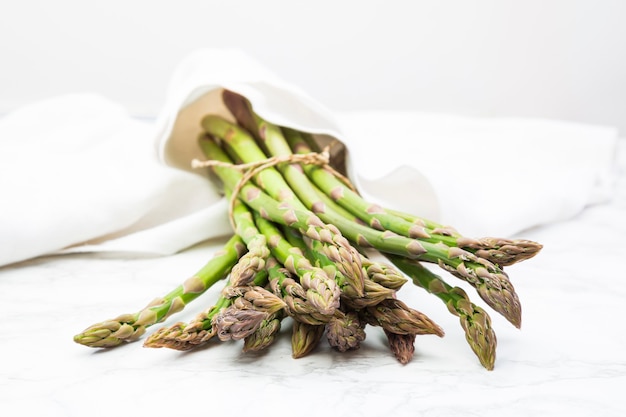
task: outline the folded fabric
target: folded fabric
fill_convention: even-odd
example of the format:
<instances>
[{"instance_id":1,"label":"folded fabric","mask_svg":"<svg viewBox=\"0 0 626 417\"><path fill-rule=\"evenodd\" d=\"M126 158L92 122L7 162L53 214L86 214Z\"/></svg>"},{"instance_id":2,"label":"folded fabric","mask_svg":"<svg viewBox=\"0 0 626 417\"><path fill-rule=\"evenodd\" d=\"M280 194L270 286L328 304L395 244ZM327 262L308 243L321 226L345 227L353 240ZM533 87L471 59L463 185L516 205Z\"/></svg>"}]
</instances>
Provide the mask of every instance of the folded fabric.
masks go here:
<instances>
[{"instance_id":1,"label":"folded fabric","mask_svg":"<svg viewBox=\"0 0 626 417\"><path fill-rule=\"evenodd\" d=\"M413 189L412 178L422 175L432 187L439 212L429 214L469 236L509 236L535 226L571 218L588 205L606 202L613 195L614 163L618 134L615 128L539 119L501 118L484 118L410 112L356 112L339 116L351 157L353 176L357 178L361 191L386 204L413 213L425 212L422 192Z\"/></svg>"},{"instance_id":2,"label":"folded fabric","mask_svg":"<svg viewBox=\"0 0 626 417\"><path fill-rule=\"evenodd\" d=\"M197 216L198 207L211 207L222 198L204 177L172 168L160 162L153 144L154 128L151 124L132 120L120 106L94 95L69 95L40 102L16 111L0 120L0 265L54 252L72 245L83 244L73 250L131 250L170 253L206 238L204 233L192 230L177 235L175 243L170 241L170 236L152 236L147 242L125 243L118 248L115 241L134 232L153 228L175 219ZM226 233L228 228L222 227L221 232Z\"/></svg>"},{"instance_id":3,"label":"folded fabric","mask_svg":"<svg viewBox=\"0 0 626 417\"><path fill-rule=\"evenodd\" d=\"M385 206L409 212L452 225L468 236L511 235L530 227L570 218L587 205L605 201L611 196L611 167L618 132L611 128L544 120L510 119L485 119L411 112L373 112L333 113L299 89L286 83L242 53L228 50L199 50L185 59L173 75L162 111L155 122L133 120L122 107L99 96L78 94L54 98L19 109L0 120L0 266L45 254L84 251L128 251L161 254L171 254L203 240L232 233L227 217L227 206L217 186L209 181L205 170L192 170L190 161L203 157L197 145L201 117L210 112L230 117L220 100L222 88L236 91L249 99L256 113L275 123L310 132L319 138L338 138L348 149L348 174L366 198Z\"/></svg>"}]
</instances>

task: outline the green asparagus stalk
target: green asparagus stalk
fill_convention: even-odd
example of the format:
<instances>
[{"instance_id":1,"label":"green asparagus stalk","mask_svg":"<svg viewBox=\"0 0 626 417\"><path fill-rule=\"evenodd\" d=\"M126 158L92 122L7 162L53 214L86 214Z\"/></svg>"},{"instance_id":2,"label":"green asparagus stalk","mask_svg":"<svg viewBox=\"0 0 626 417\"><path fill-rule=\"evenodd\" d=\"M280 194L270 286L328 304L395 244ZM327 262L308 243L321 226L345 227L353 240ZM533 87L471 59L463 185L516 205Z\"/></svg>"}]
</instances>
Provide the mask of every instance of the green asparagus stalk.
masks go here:
<instances>
[{"instance_id":1,"label":"green asparagus stalk","mask_svg":"<svg viewBox=\"0 0 626 417\"><path fill-rule=\"evenodd\" d=\"M215 324L216 317L231 306L237 298L238 294L233 288L232 284L229 280L222 291L215 305L199 313L190 323L178 322L168 327L164 327L159 329L148 337L144 343L144 347L155 348L160 348L164 347L183 351L195 348L206 343L217 334L217 327ZM261 286L265 285L268 280L268 274L265 269L258 272L251 283L252 285Z\"/></svg>"},{"instance_id":2,"label":"green asparagus stalk","mask_svg":"<svg viewBox=\"0 0 626 417\"><path fill-rule=\"evenodd\" d=\"M265 236L259 232L255 225L250 212L241 201L236 200L233 207L233 216L236 227L236 234L240 236L246 244L248 252L242 256L232 269L230 276L230 281L234 287L246 285L254 278L255 274L264 268L266 259L269 257L270 253Z\"/></svg>"},{"instance_id":3,"label":"green asparagus stalk","mask_svg":"<svg viewBox=\"0 0 626 417\"><path fill-rule=\"evenodd\" d=\"M112 347L117 346L124 342L131 342L140 338L150 326L162 322L172 315L183 310L186 305L202 294L215 283L225 278L245 251L245 247L240 237L235 235L225 245L223 249L219 252L202 268L193 276L167 294L154 300L145 307L134 314L124 314L112 319L92 325L74 337L75 342L91 347Z\"/></svg>"},{"instance_id":4,"label":"green asparagus stalk","mask_svg":"<svg viewBox=\"0 0 626 417\"><path fill-rule=\"evenodd\" d=\"M243 287L251 283L256 276L257 282L263 283L267 272L260 273L264 268L266 258L270 255L266 243L265 236L260 233L256 227L249 211L240 201L235 201L233 208L233 216L235 225L236 237L243 240L249 250L238 259L230 271L229 283L223 291L223 295L215 306L197 316L195 320L188 324L180 322L169 327L160 329L148 338L145 343L144 347L167 347L179 350L188 350L206 342L217 332L211 322L215 316L231 305L231 301L233 288Z\"/></svg>"},{"instance_id":5,"label":"green asparagus stalk","mask_svg":"<svg viewBox=\"0 0 626 417\"><path fill-rule=\"evenodd\" d=\"M447 245L455 245L473 252L478 256L488 260L501 266L507 266L533 257L542 250L543 245L533 241L524 239L516 239L485 237L476 239L463 236L450 226L443 226L426 220L416 216L388 208L383 209L389 213L413 223L432 229L434 234L442 236L450 236L455 239L449 240L442 239Z\"/></svg>"},{"instance_id":6,"label":"green asparagus stalk","mask_svg":"<svg viewBox=\"0 0 626 417\"><path fill-rule=\"evenodd\" d=\"M269 249L266 243L265 236L260 233L255 225L251 214L245 205L239 201L235 201L233 208L233 217L235 225L236 236L240 237L247 246L248 252L241 256L230 272L229 284L224 288L222 296L216 306L198 315L195 320L188 324L179 322L168 328L163 328L156 332L145 342L144 347L167 347L179 350L188 350L206 342L217 333L217 329L213 324L213 319L220 314L232 304L233 299L242 302L241 296L249 292L251 282L256 278L258 282L266 279L262 276L267 274L264 270L265 262L269 255ZM226 192L231 193L227 188Z\"/></svg>"},{"instance_id":7,"label":"green asparagus stalk","mask_svg":"<svg viewBox=\"0 0 626 417\"><path fill-rule=\"evenodd\" d=\"M433 233L444 236L460 237L462 236L456 229L450 226L446 226L428 219L422 217L385 207L384 210L388 213L404 220L415 224L430 230L436 231ZM306 152L306 147L299 146L299 151ZM297 138L298 133L302 134L302 132L295 132Z\"/></svg>"},{"instance_id":8,"label":"green asparagus stalk","mask_svg":"<svg viewBox=\"0 0 626 417\"><path fill-rule=\"evenodd\" d=\"M213 317L230 305L230 300L221 296L217 303L209 309L200 313L190 323L178 322L168 327L162 327L148 337L144 343L144 347L153 348L168 348L176 350L185 351L190 350L203 345L210 341L216 334L216 330L212 323Z\"/></svg>"},{"instance_id":9,"label":"green asparagus stalk","mask_svg":"<svg viewBox=\"0 0 626 417\"><path fill-rule=\"evenodd\" d=\"M144 343L144 347L153 348L168 348L176 350L185 351L190 350L205 344L216 335L216 330L212 324L213 317L231 304L231 299L221 295L214 306L198 314L190 323L178 322L168 327L162 327L150 335Z\"/></svg>"},{"instance_id":10,"label":"green asparagus stalk","mask_svg":"<svg viewBox=\"0 0 626 417\"><path fill-rule=\"evenodd\" d=\"M497 340L495 333L491 326L491 320L488 314L481 308L472 303L466 293L460 287L451 287L437 275L418 262L394 256L390 256L391 261L410 277L414 283L440 298L446 305L451 313L459 317L461 325L464 330L466 339L469 345L478 358L481 364L488 370L493 370L495 361Z\"/></svg>"}]
</instances>

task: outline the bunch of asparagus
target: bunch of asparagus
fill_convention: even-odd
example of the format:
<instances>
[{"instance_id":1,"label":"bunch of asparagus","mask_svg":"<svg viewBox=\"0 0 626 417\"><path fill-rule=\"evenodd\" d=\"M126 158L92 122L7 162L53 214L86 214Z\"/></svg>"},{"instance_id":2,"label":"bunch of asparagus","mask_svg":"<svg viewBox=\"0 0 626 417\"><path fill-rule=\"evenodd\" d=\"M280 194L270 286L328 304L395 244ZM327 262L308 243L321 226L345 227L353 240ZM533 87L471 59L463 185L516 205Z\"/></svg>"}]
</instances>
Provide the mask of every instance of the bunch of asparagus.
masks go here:
<instances>
[{"instance_id":1,"label":"bunch of asparagus","mask_svg":"<svg viewBox=\"0 0 626 417\"><path fill-rule=\"evenodd\" d=\"M294 359L309 354L325 336L329 344L340 352L357 349L365 338L365 326L380 326L386 335L391 352L404 365L412 359L416 335L444 335L443 329L427 316L398 299L396 293L408 280L441 299L452 314L458 316L468 344L486 369L493 370L496 354L496 338L488 312L471 301L465 291L448 283L423 263L438 265L443 271L470 284L487 305L517 327L521 326L521 304L503 267L533 257L542 247L533 241L498 238L467 238L453 229L419 217L371 204L364 200L336 170L312 157L326 155L307 134L270 123L255 113L246 98L224 89L223 101L237 122L232 122L216 115L208 115L202 119L203 133L197 142L211 164L211 172L220 182L231 203L231 219L235 232L223 249L195 274L165 296L157 298L140 311L95 324L74 337L75 342L92 347L112 347L139 339L150 326L160 323L181 310L218 281L225 280L225 285L214 305L198 314L193 320L158 329L145 340L145 347L190 350L213 340L243 340L243 351L256 351L268 347L275 339L284 320L292 320L292 350Z\"/></svg>"}]
</instances>

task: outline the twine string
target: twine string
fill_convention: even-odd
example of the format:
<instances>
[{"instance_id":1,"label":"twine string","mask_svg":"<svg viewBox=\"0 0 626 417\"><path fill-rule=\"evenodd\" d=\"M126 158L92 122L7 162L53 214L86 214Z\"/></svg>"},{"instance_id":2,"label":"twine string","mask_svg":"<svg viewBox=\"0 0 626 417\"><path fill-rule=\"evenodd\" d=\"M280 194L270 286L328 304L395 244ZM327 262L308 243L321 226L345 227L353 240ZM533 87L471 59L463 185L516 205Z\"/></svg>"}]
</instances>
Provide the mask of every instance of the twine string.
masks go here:
<instances>
[{"instance_id":1,"label":"twine string","mask_svg":"<svg viewBox=\"0 0 626 417\"><path fill-rule=\"evenodd\" d=\"M203 160L193 159L191 162L191 168L218 167L222 167L234 169L243 173L242 177L237 183L232 191L229 202L229 220L233 230L237 230L233 214L236 201L241 190L252 178L265 169L273 167L279 164L285 163L305 165L314 165L321 166L335 176L349 188L353 191L357 192L350 180L344 175L339 172L330 165L330 158L329 147L327 146L320 152L312 152L304 154L293 154L281 156L273 156L264 160L247 163L238 164L214 160Z\"/></svg>"}]
</instances>

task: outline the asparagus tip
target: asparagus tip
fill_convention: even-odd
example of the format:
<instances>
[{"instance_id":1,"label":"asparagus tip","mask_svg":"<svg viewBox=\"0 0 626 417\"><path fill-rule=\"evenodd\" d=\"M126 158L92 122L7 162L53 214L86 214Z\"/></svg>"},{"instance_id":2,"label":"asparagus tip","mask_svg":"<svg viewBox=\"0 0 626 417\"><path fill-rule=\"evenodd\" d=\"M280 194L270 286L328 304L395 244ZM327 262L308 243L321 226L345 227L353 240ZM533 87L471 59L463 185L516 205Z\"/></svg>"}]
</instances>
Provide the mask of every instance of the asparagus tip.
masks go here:
<instances>
[{"instance_id":1,"label":"asparagus tip","mask_svg":"<svg viewBox=\"0 0 626 417\"><path fill-rule=\"evenodd\" d=\"M338 311L326 325L326 334L329 344L336 349L341 352L358 349L361 343L366 337L364 330L364 324L361 323L356 312L352 311L344 313Z\"/></svg>"},{"instance_id":2,"label":"asparagus tip","mask_svg":"<svg viewBox=\"0 0 626 417\"><path fill-rule=\"evenodd\" d=\"M403 365L407 364L413 358L415 350L414 342L416 338L416 334L409 334L403 335L394 333L384 330L387 337L389 346L396 359Z\"/></svg>"},{"instance_id":3,"label":"asparagus tip","mask_svg":"<svg viewBox=\"0 0 626 417\"><path fill-rule=\"evenodd\" d=\"M187 324L182 322L178 322L170 326L159 329L148 337L142 347L151 348L167 348L182 351L186 351L195 348L211 339L215 333L212 329L208 330L200 329L193 323Z\"/></svg>"},{"instance_id":4,"label":"asparagus tip","mask_svg":"<svg viewBox=\"0 0 626 417\"><path fill-rule=\"evenodd\" d=\"M74 342L86 346L96 348L108 348L117 346L125 342L131 342L137 340L145 331L145 326L136 326L116 320L111 320L99 323L91 326L73 337Z\"/></svg>"},{"instance_id":5,"label":"asparagus tip","mask_svg":"<svg viewBox=\"0 0 626 417\"><path fill-rule=\"evenodd\" d=\"M309 354L317 345L324 333L325 329L325 325L313 325L304 323L294 320L293 325L291 342L292 348L292 357L295 359L301 358Z\"/></svg>"}]
</instances>

